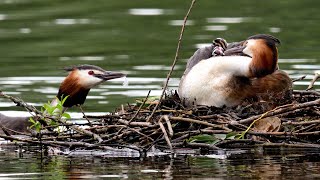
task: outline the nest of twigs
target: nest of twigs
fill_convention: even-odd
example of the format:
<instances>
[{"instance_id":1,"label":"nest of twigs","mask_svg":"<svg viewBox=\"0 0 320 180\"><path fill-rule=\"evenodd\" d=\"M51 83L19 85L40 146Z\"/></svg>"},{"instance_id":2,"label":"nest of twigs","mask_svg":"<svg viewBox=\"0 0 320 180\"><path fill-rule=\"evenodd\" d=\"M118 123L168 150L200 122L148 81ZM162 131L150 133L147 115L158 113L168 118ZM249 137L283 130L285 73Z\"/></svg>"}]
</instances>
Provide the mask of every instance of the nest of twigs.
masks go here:
<instances>
[{"instance_id":1,"label":"nest of twigs","mask_svg":"<svg viewBox=\"0 0 320 180\"><path fill-rule=\"evenodd\" d=\"M320 93L313 91L293 91L291 102L271 109L262 102L254 103L231 108L220 108L201 106L197 106L190 108L184 107L175 93L168 95L163 99L154 113L151 113L158 101L146 98L137 102L136 104L123 106L113 113L100 116L87 116L89 123L79 124L58 120L60 126L64 126L58 131L52 127L42 127L46 130L39 133L34 131L23 138L18 138L9 134L0 136L9 140L13 140L31 144L60 147L66 148L70 150L77 149L97 149L108 150L117 147L127 147L139 151L140 153L149 151L153 147L162 150L171 150L173 153L176 149L187 148L209 150L225 149L230 148L251 148L259 146L268 147L316 148L320 147L319 141L320 127ZM41 117L42 115L34 109L29 107L28 111L32 111ZM29 106L19 102L20 106L28 107Z\"/></svg>"}]
</instances>

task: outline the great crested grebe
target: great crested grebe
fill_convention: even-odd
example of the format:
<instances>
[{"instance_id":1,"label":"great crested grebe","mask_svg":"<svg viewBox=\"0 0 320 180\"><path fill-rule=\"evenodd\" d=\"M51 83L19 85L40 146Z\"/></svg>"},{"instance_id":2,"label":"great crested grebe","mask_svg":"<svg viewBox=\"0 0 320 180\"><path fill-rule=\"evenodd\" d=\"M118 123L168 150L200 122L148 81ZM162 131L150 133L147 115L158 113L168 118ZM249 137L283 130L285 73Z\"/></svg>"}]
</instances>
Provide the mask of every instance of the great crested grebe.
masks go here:
<instances>
[{"instance_id":1,"label":"great crested grebe","mask_svg":"<svg viewBox=\"0 0 320 180\"><path fill-rule=\"evenodd\" d=\"M69 107L76 105L82 105L85 101L88 93L90 89L100 84L105 81L125 76L125 74L119 72L115 72L107 71L97 66L91 65L78 65L70 67L63 68L67 71L69 71L68 75L61 84L57 95L55 99L51 102L52 106L57 104L57 98L61 100L62 96L63 97L69 96L63 105L65 111ZM6 116L0 113L0 125L6 128L11 129L18 132L28 132L28 128L31 124L29 121L29 117L12 117ZM4 133L0 127L0 134Z\"/></svg>"},{"instance_id":2,"label":"great crested grebe","mask_svg":"<svg viewBox=\"0 0 320 180\"><path fill-rule=\"evenodd\" d=\"M253 99L258 98L263 100L267 100L278 97L282 97L286 93L292 89L292 82L287 73L278 69L278 51L276 45L281 43L278 39L270 35L263 34L259 34L250 37L244 41L229 44L224 52L223 56L212 56L213 46L207 47L197 50L189 60L185 71L180 82L178 92L181 99L186 106L197 105L203 105L219 107L226 106L233 106L238 105L247 99ZM219 55L222 53L218 51Z\"/></svg>"},{"instance_id":3,"label":"great crested grebe","mask_svg":"<svg viewBox=\"0 0 320 180\"><path fill-rule=\"evenodd\" d=\"M118 72L107 71L97 66L91 65L77 65L79 66L74 66L63 68L70 73L68 75L61 84L57 96L61 100L62 96L63 97L69 96L63 105L65 107L71 107L75 105L82 105L85 101L88 93L90 89L108 80L109 80L126 76L125 74ZM53 104L55 103L53 100Z\"/></svg>"}]
</instances>

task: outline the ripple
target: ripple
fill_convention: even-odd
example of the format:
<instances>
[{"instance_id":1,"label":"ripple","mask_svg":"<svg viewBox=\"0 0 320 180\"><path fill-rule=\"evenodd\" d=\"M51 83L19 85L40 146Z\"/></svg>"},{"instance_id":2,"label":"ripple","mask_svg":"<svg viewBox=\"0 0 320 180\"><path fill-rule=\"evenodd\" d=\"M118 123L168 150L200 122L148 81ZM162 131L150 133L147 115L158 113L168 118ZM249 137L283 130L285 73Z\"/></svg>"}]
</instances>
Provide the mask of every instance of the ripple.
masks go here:
<instances>
[{"instance_id":1,"label":"ripple","mask_svg":"<svg viewBox=\"0 0 320 180\"><path fill-rule=\"evenodd\" d=\"M37 88L32 90L35 92L37 92L45 94L54 94L58 92L58 88L50 87L46 87L42 88Z\"/></svg>"},{"instance_id":2,"label":"ripple","mask_svg":"<svg viewBox=\"0 0 320 180\"><path fill-rule=\"evenodd\" d=\"M16 104L12 102L0 102L0 107L9 107L16 106Z\"/></svg>"},{"instance_id":3,"label":"ripple","mask_svg":"<svg viewBox=\"0 0 320 180\"><path fill-rule=\"evenodd\" d=\"M58 25L67 25L82 24L90 24L91 22L91 20L89 19L55 19L54 23Z\"/></svg>"},{"instance_id":4,"label":"ripple","mask_svg":"<svg viewBox=\"0 0 320 180\"><path fill-rule=\"evenodd\" d=\"M296 65L292 65L290 66L294 69L300 69L315 70L319 70L320 69L320 65L312 65L298 64L294 64Z\"/></svg>"},{"instance_id":5,"label":"ripple","mask_svg":"<svg viewBox=\"0 0 320 180\"><path fill-rule=\"evenodd\" d=\"M170 20L168 23L169 25L174 26L182 26L184 22L184 20ZM188 20L186 23L186 25L191 26L189 25L194 25L195 23L196 22L192 20Z\"/></svg>"},{"instance_id":6,"label":"ripple","mask_svg":"<svg viewBox=\"0 0 320 180\"><path fill-rule=\"evenodd\" d=\"M23 34L27 34L31 33L31 29L29 28L21 28L20 27L19 32Z\"/></svg>"},{"instance_id":7,"label":"ripple","mask_svg":"<svg viewBox=\"0 0 320 180\"><path fill-rule=\"evenodd\" d=\"M85 98L87 99L106 99L106 97L104 96L94 96L90 95Z\"/></svg>"},{"instance_id":8,"label":"ripple","mask_svg":"<svg viewBox=\"0 0 320 180\"><path fill-rule=\"evenodd\" d=\"M278 62L281 63L300 63L313 62L317 62L317 60L315 59L279 59Z\"/></svg>"},{"instance_id":9,"label":"ripple","mask_svg":"<svg viewBox=\"0 0 320 180\"><path fill-rule=\"evenodd\" d=\"M100 94L103 95L123 95L129 97L145 97L148 93L149 90L128 90L128 91L106 92ZM160 96L162 92L162 90L151 90L149 97L150 96Z\"/></svg>"},{"instance_id":10,"label":"ripple","mask_svg":"<svg viewBox=\"0 0 320 180\"><path fill-rule=\"evenodd\" d=\"M225 31L229 28L227 26L223 25L211 25L209 26L205 26L205 28L204 29L208 31Z\"/></svg>"},{"instance_id":11,"label":"ripple","mask_svg":"<svg viewBox=\"0 0 320 180\"><path fill-rule=\"evenodd\" d=\"M0 14L0 22L2 20L6 20L7 19L7 15L5 14Z\"/></svg>"},{"instance_id":12,"label":"ripple","mask_svg":"<svg viewBox=\"0 0 320 180\"><path fill-rule=\"evenodd\" d=\"M100 61L105 60L105 57L103 56L81 56L77 57L60 57L59 60L62 61L76 60L85 61Z\"/></svg>"},{"instance_id":13,"label":"ripple","mask_svg":"<svg viewBox=\"0 0 320 180\"><path fill-rule=\"evenodd\" d=\"M22 177L34 175L39 175L42 173L2 173L1 172L0 177L5 177L18 176L22 176ZM12 178L7 178L10 179Z\"/></svg>"},{"instance_id":14,"label":"ripple","mask_svg":"<svg viewBox=\"0 0 320 180\"><path fill-rule=\"evenodd\" d=\"M157 65L143 65L141 66L133 66L133 69L136 70L171 70L171 66ZM182 67L177 65L176 64L175 69L178 69Z\"/></svg>"},{"instance_id":15,"label":"ripple","mask_svg":"<svg viewBox=\"0 0 320 180\"><path fill-rule=\"evenodd\" d=\"M216 17L214 18L208 18L206 19L208 23L227 23L225 24L239 23L246 22L254 20L254 18L246 17Z\"/></svg>"},{"instance_id":16,"label":"ripple","mask_svg":"<svg viewBox=\"0 0 320 180\"><path fill-rule=\"evenodd\" d=\"M271 27L270 26L269 31L273 33L277 33L281 32L281 28L277 27Z\"/></svg>"},{"instance_id":17,"label":"ripple","mask_svg":"<svg viewBox=\"0 0 320 180\"><path fill-rule=\"evenodd\" d=\"M198 49L206 47L212 45L212 43L200 43L193 45Z\"/></svg>"},{"instance_id":18,"label":"ripple","mask_svg":"<svg viewBox=\"0 0 320 180\"><path fill-rule=\"evenodd\" d=\"M134 9L129 9L129 14L133 15L146 16L152 16L161 15L165 14L165 10L164 9L150 8L136 8Z\"/></svg>"},{"instance_id":19,"label":"ripple","mask_svg":"<svg viewBox=\"0 0 320 180\"><path fill-rule=\"evenodd\" d=\"M125 87L121 85L101 85L100 88L116 89L155 89L162 88L158 85L132 85Z\"/></svg>"}]
</instances>

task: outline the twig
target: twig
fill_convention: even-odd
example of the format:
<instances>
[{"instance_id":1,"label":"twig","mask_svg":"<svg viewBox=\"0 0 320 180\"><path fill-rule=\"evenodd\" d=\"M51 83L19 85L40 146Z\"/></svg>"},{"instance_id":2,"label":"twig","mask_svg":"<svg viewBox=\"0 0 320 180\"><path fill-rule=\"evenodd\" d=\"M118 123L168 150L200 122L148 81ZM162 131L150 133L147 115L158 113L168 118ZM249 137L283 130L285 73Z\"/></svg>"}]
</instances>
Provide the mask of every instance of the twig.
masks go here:
<instances>
[{"instance_id":1,"label":"twig","mask_svg":"<svg viewBox=\"0 0 320 180\"><path fill-rule=\"evenodd\" d=\"M147 95L143 102L139 107L139 108L135 113L133 117L132 115L132 117L129 121L130 124L132 120L133 121L137 116L142 108L145 104L149 97L151 90L149 90Z\"/></svg>"},{"instance_id":2,"label":"twig","mask_svg":"<svg viewBox=\"0 0 320 180\"><path fill-rule=\"evenodd\" d=\"M90 127L91 126L92 128L92 124L85 114L83 110L81 105L79 105L79 107L83 115L83 116L87 121Z\"/></svg>"},{"instance_id":3,"label":"twig","mask_svg":"<svg viewBox=\"0 0 320 180\"><path fill-rule=\"evenodd\" d=\"M308 90L312 89L316 81L320 76L320 74L316 73L315 74L311 82L310 83L310 84L306 90Z\"/></svg>"},{"instance_id":4,"label":"twig","mask_svg":"<svg viewBox=\"0 0 320 180\"><path fill-rule=\"evenodd\" d=\"M312 144L302 143L296 144L280 143L266 143L262 144L258 144L257 146L267 148L277 148L275 147L280 148L314 148L319 149L320 147L320 145L316 144Z\"/></svg>"},{"instance_id":5,"label":"twig","mask_svg":"<svg viewBox=\"0 0 320 180\"><path fill-rule=\"evenodd\" d=\"M97 140L99 144L100 143L103 141L101 137L98 135L92 132L79 127L80 126L77 126L73 125L75 126L70 126L70 128L82 134L84 134L88 136L93 137L93 139ZM58 123L59 122L63 125L72 125L72 123L70 122L65 122L61 120L58 119Z\"/></svg>"},{"instance_id":6,"label":"twig","mask_svg":"<svg viewBox=\"0 0 320 180\"><path fill-rule=\"evenodd\" d=\"M35 112L33 113L38 114L42 115L42 113L33 106L28 104L23 101L19 99L5 94L1 91L0 92L0 97L2 97L6 98L10 100L16 104L18 106L24 107L28 112Z\"/></svg>"},{"instance_id":7,"label":"twig","mask_svg":"<svg viewBox=\"0 0 320 180\"><path fill-rule=\"evenodd\" d=\"M140 126L149 127L153 127L155 126L148 122L131 122L121 119L116 120L120 123L124 124L128 126Z\"/></svg>"},{"instance_id":8,"label":"twig","mask_svg":"<svg viewBox=\"0 0 320 180\"><path fill-rule=\"evenodd\" d=\"M320 124L320 120L313 120L311 121L307 121L297 122L293 122L291 121L282 123L282 125L307 125L316 124Z\"/></svg>"},{"instance_id":9,"label":"twig","mask_svg":"<svg viewBox=\"0 0 320 180\"><path fill-rule=\"evenodd\" d=\"M265 115L264 117L268 117L272 116L277 115L298 109L314 106L319 106L320 104L320 99L318 99L316 100L304 103L294 104L291 105L291 107L282 108L278 108L278 109ZM251 123L255 120L259 118L262 115L257 115L255 116L250 117L246 119L244 119L239 121L240 124L247 124Z\"/></svg>"},{"instance_id":10,"label":"twig","mask_svg":"<svg viewBox=\"0 0 320 180\"><path fill-rule=\"evenodd\" d=\"M159 119L158 123L163 133L165 139L171 152L172 152L173 148L172 149L172 145L169 138L165 128L161 121L163 116Z\"/></svg>"},{"instance_id":11,"label":"twig","mask_svg":"<svg viewBox=\"0 0 320 180\"><path fill-rule=\"evenodd\" d=\"M292 82L300 81L304 79L305 79L306 75L305 75L303 76L302 76L298 78L292 80Z\"/></svg>"},{"instance_id":12,"label":"twig","mask_svg":"<svg viewBox=\"0 0 320 180\"><path fill-rule=\"evenodd\" d=\"M167 78L164 86L163 89L162 93L160 97L159 102L154 108L151 114L148 118L147 121L150 122L154 114L162 100L168 85L169 80L178 59L179 52L183 35L185 28L187 20L192 9L196 1L197 0L192 0L191 4L188 10L186 15L185 15L183 24L181 30L179 38L178 43L174 60L170 70L167 76Z\"/></svg>"},{"instance_id":13,"label":"twig","mask_svg":"<svg viewBox=\"0 0 320 180\"><path fill-rule=\"evenodd\" d=\"M223 129L228 131L229 130L231 129L225 127L222 125L217 125L209 123L205 121L202 121L189 118L173 117L169 117L170 120L178 121L182 121L186 122L199 124L211 127Z\"/></svg>"}]
</instances>

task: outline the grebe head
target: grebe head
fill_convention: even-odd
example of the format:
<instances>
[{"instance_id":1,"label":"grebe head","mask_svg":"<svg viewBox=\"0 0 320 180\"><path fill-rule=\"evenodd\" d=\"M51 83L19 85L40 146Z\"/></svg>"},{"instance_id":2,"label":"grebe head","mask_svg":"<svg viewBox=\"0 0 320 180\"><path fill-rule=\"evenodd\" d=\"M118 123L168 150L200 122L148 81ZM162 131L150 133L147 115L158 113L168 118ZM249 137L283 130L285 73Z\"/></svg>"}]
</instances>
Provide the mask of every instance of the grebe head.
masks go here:
<instances>
[{"instance_id":1,"label":"grebe head","mask_svg":"<svg viewBox=\"0 0 320 180\"><path fill-rule=\"evenodd\" d=\"M64 105L66 107L70 107L74 105L83 104L90 89L100 84L105 81L125 76L125 74L119 72L115 72L107 71L97 66L91 65L77 65L79 66L74 66L63 68L67 71L69 71L69 74L61 84L59 90L57 97L61 99L62 95L64 97L69 96L66 101Z\"/></svg>"},{"instance_id":2,"label":"grebe head","mask_svg":"<svg viewBox=\"0 0 320 180\"><path fill-rule=\"evenodd\" d=\"M275 71L277 67L278 55L277 45L280 44L280 40L270 35L264 34L259 34L257 35L253 35L246 39L248 40L243 41L237 46L232 48L225 51L225 54L231 54L247 56L252 58L252 61L250 65L250 76L257 77L261 77L271 73Z\"/></svg>"}]
</instances>

